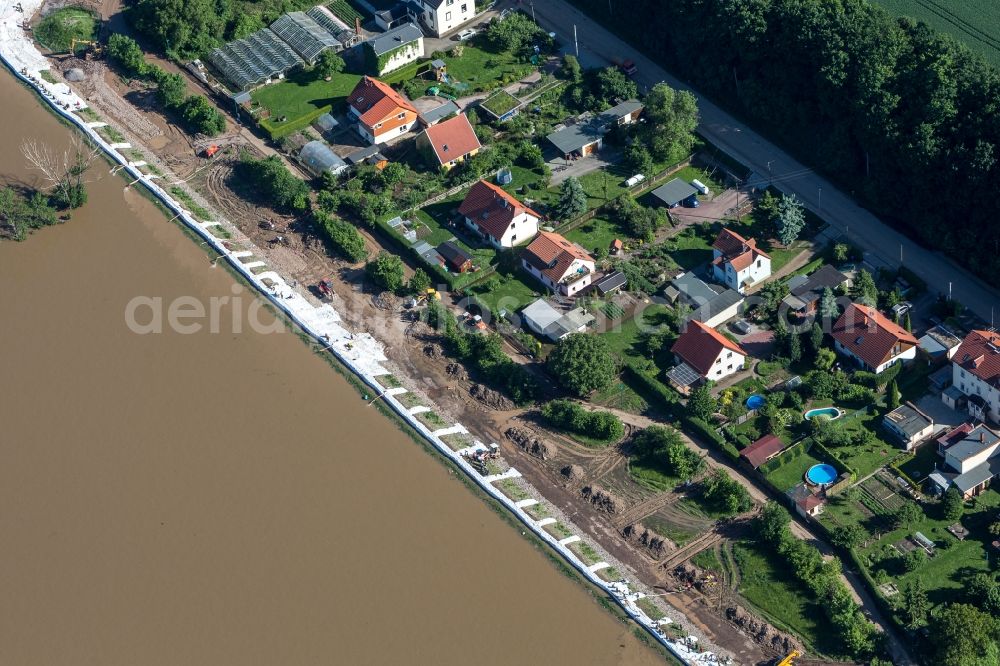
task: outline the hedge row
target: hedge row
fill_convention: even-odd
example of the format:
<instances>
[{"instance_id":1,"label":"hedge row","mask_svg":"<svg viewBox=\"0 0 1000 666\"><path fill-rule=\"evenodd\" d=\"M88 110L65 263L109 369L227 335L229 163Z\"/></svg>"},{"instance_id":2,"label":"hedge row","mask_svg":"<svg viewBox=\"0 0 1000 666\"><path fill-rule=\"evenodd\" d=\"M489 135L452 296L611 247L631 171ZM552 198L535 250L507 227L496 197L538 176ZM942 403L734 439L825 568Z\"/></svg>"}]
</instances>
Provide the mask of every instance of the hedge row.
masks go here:
<instances>
[{"instance_id":1,"label":"hedge row","mask_svg":"<svg viewBox=\"0 0 1000 666\"><path fill-rule=\"evenodd\" d=\"M698 438L706 443L711 444L722 452L731 460L735 462L739 459L739 451L721 435L708 423L700 418L687 416L683 420L683 425L686 430L691 432Z\"/></svg>"}]
</instances>

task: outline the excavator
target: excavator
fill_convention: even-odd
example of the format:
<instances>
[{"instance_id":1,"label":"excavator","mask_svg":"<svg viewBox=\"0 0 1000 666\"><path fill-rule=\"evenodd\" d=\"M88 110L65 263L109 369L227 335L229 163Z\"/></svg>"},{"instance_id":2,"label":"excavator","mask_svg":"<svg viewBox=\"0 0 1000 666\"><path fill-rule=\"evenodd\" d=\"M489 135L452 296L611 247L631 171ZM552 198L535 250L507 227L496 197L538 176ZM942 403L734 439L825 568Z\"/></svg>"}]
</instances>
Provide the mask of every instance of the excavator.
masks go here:
<instances>
[{"instance_id":1,"label":"excavator","mask_svg":"<svg viewBox=\"0 0 1000 666\"><path fill-rule=\"evenodd\" d=\"M776 666L794 666L794 660L797 658L802 656L799 651L793 649L790 653L783 658Z\"/></svg>"},{"instance_id":2,"label":"excavator","mask_svg":"<svg viewBox=\"0 0 1000 666\"><path fill-rule=\"evenodd\" d=\"M82 46L84 45L88 47L85 52L85 56L88 57L100 58L103 53L103 47L99 42L92 40L85 40L74 37L71 41L71 45L69 50L69 54L72 55L76 54L77 46Z\"/></svg>"}]
</instances>

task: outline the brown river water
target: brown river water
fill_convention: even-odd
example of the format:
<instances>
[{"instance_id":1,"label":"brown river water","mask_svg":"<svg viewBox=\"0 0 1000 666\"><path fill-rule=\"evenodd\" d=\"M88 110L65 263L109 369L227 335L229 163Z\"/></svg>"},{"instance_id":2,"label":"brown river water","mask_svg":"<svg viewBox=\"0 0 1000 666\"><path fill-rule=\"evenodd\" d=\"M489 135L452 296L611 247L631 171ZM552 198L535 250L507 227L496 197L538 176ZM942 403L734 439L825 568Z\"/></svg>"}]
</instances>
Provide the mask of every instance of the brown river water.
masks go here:
<instances>
[{"instance_id":1,"label":"brown river water","mask_svg":"<svg viewBox=\"0 0 1000 666\"><path fill-rule=\"evenodd\" d=\"M156 208L98 161L87 205L64 225L38 231L23 243L0 242L0 623L0 665L71 665L542 664L657 664L663 660L556 567L433 458L379 413L293 334L133 334L125 326L124 307L135 295L209 298L233 295L234 279ZM0 179L34 183L18 148L22 137L34 137L64 147L70 134L5 70L0 69L4 122L0 130Z\"/></svg>"}]
</instances>

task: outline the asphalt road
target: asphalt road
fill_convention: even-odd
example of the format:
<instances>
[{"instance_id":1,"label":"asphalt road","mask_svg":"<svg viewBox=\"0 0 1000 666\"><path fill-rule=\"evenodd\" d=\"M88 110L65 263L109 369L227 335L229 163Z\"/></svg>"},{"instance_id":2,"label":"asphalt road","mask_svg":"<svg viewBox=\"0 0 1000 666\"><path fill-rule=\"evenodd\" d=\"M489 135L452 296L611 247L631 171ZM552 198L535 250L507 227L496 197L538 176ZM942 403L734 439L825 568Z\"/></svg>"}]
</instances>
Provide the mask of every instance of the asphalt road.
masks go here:
<instances>
[{"instance_id":1,"label":"asphalt road","mask_svg":"<svg viewBox=\"0 0 1000 666\"><path fill-rule=\"evenodd\" d=\"M948 293L988 322L1000 316L1000 293L941 254L924 248L883 223L830 183L724 111L686 84L673 77L651 60L563 0L539 0L533 7L527 2L521 6L527 11L533 11L537 21L548 30L556 32L561 41L572 45L575 24L582 62L586 64L598 62L608 63L615 57L632 59L638 65L637 82L646 88L663 81L677 89L689 90L697 96L701 119L698 131L711 142L754 171L751 181L759 186L766 185L770 175L776 187L787 194L795 194L810 209L864 250L874 263L897 267L901 263L925 280L931 292Z\"/></svg>"}]
</instances>

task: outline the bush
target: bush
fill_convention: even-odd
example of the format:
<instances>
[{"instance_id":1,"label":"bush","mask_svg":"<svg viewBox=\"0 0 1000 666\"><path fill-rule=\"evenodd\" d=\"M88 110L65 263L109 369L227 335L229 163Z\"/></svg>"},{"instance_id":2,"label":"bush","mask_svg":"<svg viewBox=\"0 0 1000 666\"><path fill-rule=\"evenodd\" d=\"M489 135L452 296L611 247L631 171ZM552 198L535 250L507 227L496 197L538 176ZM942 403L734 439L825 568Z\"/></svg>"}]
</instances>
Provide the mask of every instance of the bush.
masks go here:
<instances>
[{"instance_id":1,"label":"bush","mask_svg":"<svg viewBox=\"0 0 1000 666\"><path fill-rule=\"evenodd\" d=\"M301 212L307 209L309 205L310 188L306 183L293 175L285 166L279 157L274 155L261 159L257 159L245 154L236 167L237 174L244 182L249 190L255 192L258 197L278 210L294 212Z\"/></svg>"},{"instance_id":2,"label":"bush","mask_svg":"<svg viewBox=\"0 0 1000 666\"><path fill-rule=\"evenodd\" d=\"M320 213L314 215L318 227L323 231L335 250L347 260L356 263L366 258L367 254L365 243L363 238L354 226L343 220Z\"/></svg>"},{"instance_id":3,"label":"bush","mask_svg":"<svg viewBox=\"0 0 1000 666\"><path fill-rule=\"evenodd\" d=\"M394 292L400 291L404 283L404 268L402 260L397 256L382 250L375 259L368 262L365 266L366 276L383 289Z\"/></svg>"},{"instance_id":4,"label":"bush","mask_svg":"<svg viewBox=\"0 0 1000 666\"><path fill-rule=\"evenodd\" d=\"M609 442L615 441L624 436L624 426L620 419L610 412L594 411L588 411L577 403L565 400L555 400L546 404L541 411L542 415L550 425L593 439Z\"/></svg>"},{"instance_id":5,"label":"bush","mask_svg":"<svg viewBox=\"0 0 1000 666\"><path fill-rule=\"evenodd\" d=\"M556 378L563 387L582 397L588 395L594 391L604 389L611 385L617 374L617 365L606 341L602 338L580 333L574 333L561 340L548 359L549 367Z\"/></svg>"}]
</instances>

